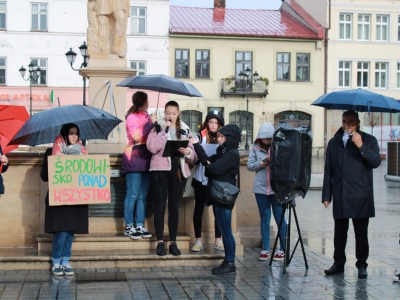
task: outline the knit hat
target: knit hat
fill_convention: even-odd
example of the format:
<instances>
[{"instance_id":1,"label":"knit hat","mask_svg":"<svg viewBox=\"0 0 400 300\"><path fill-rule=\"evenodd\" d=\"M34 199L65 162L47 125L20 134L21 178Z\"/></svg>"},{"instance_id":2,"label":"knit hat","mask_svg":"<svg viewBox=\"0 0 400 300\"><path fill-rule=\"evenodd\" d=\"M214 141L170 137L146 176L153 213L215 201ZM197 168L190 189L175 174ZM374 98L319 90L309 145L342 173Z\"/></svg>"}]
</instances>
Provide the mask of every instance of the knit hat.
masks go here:
<instances>
[{"instance_id":1,"label":"knit hat","mask_svg":"<svg viewBox=\"0 0 400 300\"><path fill-rule=\"evenodd\" d=\"M272 138L275 131L274 127L273 127L272 123L266 122L264 123L262 123L260 127L257 135L256 140L259 139L265 139Z\"/></svg>"},{"instance_id":2,"label":"knit hat","mask_svg":"<svg viewBox=\"0 0 400 300\"><path fill-rule=\"evenodd\" d=\"M222 112L218 110L210 110L206 116L206 118L204 122L201 127L201 130L205 129L207 127L207 123L210 119L214 118L218 120L220 122L221 126L224 126L224 118Z\"/></svg>"}]
</instances>

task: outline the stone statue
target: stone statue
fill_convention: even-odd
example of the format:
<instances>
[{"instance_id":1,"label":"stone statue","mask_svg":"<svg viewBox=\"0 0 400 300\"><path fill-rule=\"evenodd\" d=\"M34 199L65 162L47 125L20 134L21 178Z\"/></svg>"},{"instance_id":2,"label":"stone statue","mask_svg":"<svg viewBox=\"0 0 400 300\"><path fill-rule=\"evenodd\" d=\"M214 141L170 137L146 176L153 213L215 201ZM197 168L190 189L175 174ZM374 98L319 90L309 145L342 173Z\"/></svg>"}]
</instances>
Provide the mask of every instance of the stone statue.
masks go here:
<instances>
[{"instance_id":1,"label":"stone statue","mask_svg":"<svg viewBox=\"0 0 400 300\"><path fill-rule=\"evenodd\" d=\"M115 54L122 58L126 56L127 50L126 33L128 16L130 16L130 0L88 0L88 28L87 32L88 48L89 57L93 54Z\"/></svg>"}]
</instances>

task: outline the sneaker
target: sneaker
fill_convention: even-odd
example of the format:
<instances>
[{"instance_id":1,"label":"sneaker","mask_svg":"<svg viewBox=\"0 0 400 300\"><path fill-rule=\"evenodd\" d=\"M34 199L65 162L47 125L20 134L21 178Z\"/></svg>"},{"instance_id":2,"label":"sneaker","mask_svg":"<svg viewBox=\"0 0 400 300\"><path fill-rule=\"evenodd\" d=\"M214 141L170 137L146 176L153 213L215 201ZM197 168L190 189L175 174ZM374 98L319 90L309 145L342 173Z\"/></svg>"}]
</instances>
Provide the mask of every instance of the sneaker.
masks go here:
<instances>
[{"instance_id":1,"label":"sneaker","mask_svg":"<svg viewBox=\"0 0 400 300\"><path fill-rule=\"evenodd\" d=\"M234 263L229 263L225 260L219 265L221 266L212 269L212 273L218 275L220 275L232 273L236 273L236 268Z\"/></svg>"},{"instance_id":2,"label":"sneaker","mask_svg":"<svg viewBox=\"0 0 400 300\"><path fill-rule=\"evenodd\" d=\"M225 250L224 247L222 240L219 240L215 242L214 249L218 250L219 251L223 251Z\"/></svg>"},{"instance_id":3,"label":"sneaker","mask_svg":"<svg viewBox=\"0 0 400 300\"><path fill-rule=\"evenodd\" d=\"M54 275L59 276L63 275L63 270L59 264L56 264L52 266L52 271Z\"/></svg>"},{"instance_id":4,"label":"sneaker","mask_svg":"<svg viewBox=\"0 0 400 300\"><path fill-rule=\"evenodd\" d=\"M65 263L67 264L63 264L61 267L63 271L64 274L70 276L74 275L74 271L69 263Z\"/></svg>"},{"instance_id":5,"label":"sneaker","mask_svg":"<svg viewBox=\"0 0 400 300\"><path fill-rule=\"evenodd\" d=\"M152 234L148 232L149 231L145 228L141 226L139 226L136 228L136 232L140 234L142 238L151 238L152 236Z\"/></svg>"},{"instance_id":6,"label":"sneaker","mask_svg":"<svg viewBox=\"0 0 400 300\"><path fill-rule=\"evenodd\" d=\"M394 282L400 282L400 274L398 274L394 276L393 279Z\"/></svg>"},{"instance_id":7,"label":"sneaker","mask_svg":"<svg viewBox=\"0 0 400 300\"><path fill-rule=\"evenodd\" d=\"M277 261L281 261L284 260L285 254L283 251L277 251L273 257L273 260Z\"/></svg>"},{"instance_id":8,"label":"sneaker","mask_svg":"<svg viewBox=\"0 0 400 300\"><path fill-rule=\"evenodd\" d=\"M202 242L201 244L200 240L197 240L195 245L192 247L192 251L195 252L200 252L202 249Z\"/></svg>"},{"instance_id":9,"label":"sneaker","mask_svg":"<svg viewBox=\"0 0 400 300\"><path fill-rule=\"evenodd\" d=\"M124 234L128 236L132 239L140 239L141 237L141 233L137 232L135 228L133 227L126 227L124 231Z\"/></svg>"},{"instance_id":10,"label":"sneaker","mask_svg":"<svg viewBox=\"0 0 400 300\"><path fill-rule=\"evenodd\" d=\"M265 261L266 260L270 257L270 252L265 250L261 251L261 252L259 256L259 260Z\"/></svg>"}]
</instances>

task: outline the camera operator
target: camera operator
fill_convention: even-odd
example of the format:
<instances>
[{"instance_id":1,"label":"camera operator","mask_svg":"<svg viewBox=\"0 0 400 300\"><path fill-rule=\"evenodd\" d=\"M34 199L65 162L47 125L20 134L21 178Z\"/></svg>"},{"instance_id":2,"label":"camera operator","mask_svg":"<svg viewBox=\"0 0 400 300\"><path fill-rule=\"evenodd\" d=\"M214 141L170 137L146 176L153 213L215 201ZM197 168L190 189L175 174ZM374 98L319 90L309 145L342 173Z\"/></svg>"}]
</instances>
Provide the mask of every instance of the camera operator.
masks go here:
<instances>
[{"instance_id":1,"label":"camera operator","mask_svg":"<svg viewBox=\"0 0 400 300\"><path fill-rule=\"evenodd\" d=\"M342 126L328 143L326 156L322 197L322 202L327 209L333 200L333 216L335 224L334 233L334 263L329 269L325 270L325 275L331 275L343 273L346 260L345 250L350 217L353 224L356 242L356 253L358 273L358 278L365 278L369 275L366 270L368 265L367 260L369 254L368 235L369 218L376 216L375 215L373 188L373 168L377 168L381 162L378 143L375 137L359 130L360 121L356 112L350 109L342 114Z\"/></svg>"}]
</instances>

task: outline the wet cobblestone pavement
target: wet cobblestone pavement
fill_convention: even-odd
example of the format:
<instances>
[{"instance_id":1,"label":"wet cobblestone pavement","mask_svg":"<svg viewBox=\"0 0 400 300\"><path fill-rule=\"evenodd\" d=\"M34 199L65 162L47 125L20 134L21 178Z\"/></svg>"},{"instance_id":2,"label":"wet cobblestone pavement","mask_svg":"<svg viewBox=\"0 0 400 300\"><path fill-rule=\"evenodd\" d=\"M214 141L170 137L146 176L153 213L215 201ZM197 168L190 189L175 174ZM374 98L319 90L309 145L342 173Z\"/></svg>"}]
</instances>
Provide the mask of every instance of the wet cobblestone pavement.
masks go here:
<instances>
[{"instance_id":1,"label":"wet cobblestone pavement","mask_svg":"<svg viewBox=\"0 0 400 300\"><path fill-rule=\"evenodd\" d=\"M297 249L286 273L282 272L282 262L274 262L270 268L269 261L258 261L261 248L245 248L244 257L238 257L236 262L237 270L236 275L217 276L211 274L211 267L187 267L112 269L77 269L75 276L52 276L50 271L0 271L0 299L220 299L381 299L400 299L400 283L394 283L392 279L400 265L399 233L400 229L400 182L385 182L386 162L383 162L381 167L374 172L376 217L370 220L369 231L370 253L368 272L368 279L358 279L355 264L354 232L350 225L347 249L347 262L344 274L325 276L323 270L332 266L333 240L333 222L331 208L325 209L321 202L321 190L310 190L305 199L297 199L296 210L304 240L309 269L305 268L301 248ZM293 219L292 230L293 246L297 232Z\"/></svg>"}]
</instances>

